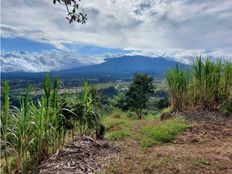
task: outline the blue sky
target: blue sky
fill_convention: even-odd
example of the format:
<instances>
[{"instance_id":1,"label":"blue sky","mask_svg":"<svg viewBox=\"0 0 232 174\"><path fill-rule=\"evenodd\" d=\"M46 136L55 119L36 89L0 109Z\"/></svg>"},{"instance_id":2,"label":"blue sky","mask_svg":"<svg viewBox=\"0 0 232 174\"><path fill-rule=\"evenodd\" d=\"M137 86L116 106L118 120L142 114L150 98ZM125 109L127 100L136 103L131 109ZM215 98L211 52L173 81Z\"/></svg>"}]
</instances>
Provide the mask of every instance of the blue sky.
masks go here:
<instances>
[{"instance_id":1,"label":"blue sky","mask_svg":"<svg viewBox=\"0 0 232 174\"><path fill-rule=\"evenodd\" d=\"M57 5L53 5L52 0L15 0L13 1L2 1L1 14L1 47L2 53L1 55L2 71L15 71L16 64L23 71L41 71L62 69L72 67L71 61L78 61L83 63L77 65L84 65L84 59L88 59L87 63L99 63L107 57L118 56L124 54L132 55L136 54L154 57L161 56L171 58L178 61L188 63L193 57L201 55L223 58L232 57L232 1L228 0L156 0L81 0L81 6L88 15L88 20L86 24L70 24L65 20L66 12L64 6ZM63 62L62 57L69 60Z\"/></svg>"},{"instance_id":2,"label":"blue sky","mask_svg":"<svg viewBox=\"0 0 232 174\"><path fill-rule=\"evenodd\" d=\"M24 38L15 37L13 38L1 38L1 49L8 52L13 51L21 51L38 52L57 49L56 48L56 47L51 44L47 43L38 42ZM113 48L102 47L91 45L71 44L64 44L64 45L66 49L77 50L80 54L91 55L99 55L107 53L115 54L123 53L127 52L121 49ZM63 49L58 49L61 50Z\"/></svg>"},{"instance_id":3,"label":"blue sky","mask_svg":"<svg viewBox=\"0 0 232 174\"><path fill-rule=\"evenodd\" d=\"M45 43L42 43L26 39L27 38L19 38L15 37L17 38L1 38L1 49L7 51L41 51L55 49L55 47L53 45Z\"/></svg>"}]
</instances>

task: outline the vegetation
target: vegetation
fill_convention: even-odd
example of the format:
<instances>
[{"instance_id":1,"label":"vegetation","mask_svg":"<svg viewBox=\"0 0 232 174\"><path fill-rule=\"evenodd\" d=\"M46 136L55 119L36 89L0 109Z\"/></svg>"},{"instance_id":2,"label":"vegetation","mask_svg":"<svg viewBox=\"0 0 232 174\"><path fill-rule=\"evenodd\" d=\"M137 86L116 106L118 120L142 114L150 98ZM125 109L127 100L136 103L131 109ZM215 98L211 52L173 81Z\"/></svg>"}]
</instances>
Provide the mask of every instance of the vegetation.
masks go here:
<instances>
[{"instance_id":1,"label":"vegetation","mask_svg":"<svg viewBox=\"0 0 232 174\"><path fill-rule=\"evenodd\" d=\"M168 120L154 127L148 126L142 129L143 137L141 141L141 145L144 147L149 147L153 145L154 144L166 143L170 142L182 131L190 127L187 123L182 120L178 119L171 119L173 120Z\"/></svg>"},{"instance_id":2,"label":"vegetation","mask_svg":"<svg viewBox=\"0 0 232 174\"><path fill-rule=\"evenodd\" d=\"M121 100L119 100L120 106L124 109L128 109L135 112L140 120L142 117L143 109L146 109L147 106L146 105L150 97L154 92L153 81L153 79L145 74L139 73L140 74L135 74L131 84L130 84L128 92L124 95L126 96L122 96Z\"/></svg>"},{"instance_id":3,"label":"vegetation","mask_svg":"<svg viewBox=\"0 0 232 174\"><path fill-rule=\"evenodd\" d=\"M131 83L125 82L118 83L99 84L95 86L89 85L86 81L82 87L74 88L71 92L65 89L59 90L59 81L56 77L51 81L47 75L43 82L43 91L34 97L31 87L27 86L25 94L20 93L21 95L18 106L13 106L8 82L4 82L4 97L2 97L3 105L1 115L1 128L2 156L1 161L4 161L4 172L11 173L24 173L28 171L27 167L31 164L37 165L50 154L55 152L64 146L67 141L77 135L81 136L86 135L99 139L104 137L105 139L113 141L128 141L142 149L158 144L171 142L183 131L191 127L185 120L177 118L171 113L191 107L199 107L203 109L214 110L221 110L224 116L229 116L232 111L232 63L228 61L224 62L218 61L213 61L209 59L203 60L200 56L194 63L191 69L184 67L177 66L167 72L166 77L169 97L168 99L164 81L155 84L158 88L156 95L154 95L154 86L153 79L145 74L136 74ZM169 113L171 116L160 122L163 113ZM104 91L107 95L103 95Z\"/></svg>"},{"instance_id":4,"label":"vegetation","mask_svg":"<svg viewBox=\"0 0 232 174\"><path fill-rule=\"evenodd\" d=\"M15 107L11 110L12 114L9 115L9 87L8 82L5 82L4 92L5 96L4 105L4 109L1 114L1 137L3 137L3 149L7 173L16 172L20 172L24 170L28 161L33 161L34 165L38 163L47 156L55 151L64 145L66 136L68 131L71 130L73 135L76 130L77 125L78 126L80 134L90 134L94 129L96 133L100 126L100 118L94 111L94 106L89 87L87 83L85 85L83 94L79 96L78 103L73 113L72 108L67 107L67 102L58 99L58 80L56 77L53 81L53 85L51 85L51 81L47 75L44 80L44 94L38 101L32 101L30 97L30 88L27 86L25 97L20 98L20 107ZM9 165L9 158L13 159ZM10 166L16 166L12 167L12 171Z\"/></svg>"},{"instance_id":5,"label":"vegetation","mask_svg":"<svg viewBox=\"0 0 232 174\"><path fill-rule=\"evenodd\" d=\"M4 110L5 110L4 114L1 114L1 137L3 138L3 142L2 146L4 147L3 151L4 155L4 157L6 164L7 172L10 173L9 163L8 158L8 153L6 148L8 145L8 134L9 118L9 86L8 82L5 82L4 87L4 97L5 95L4 104Z\"/></svg>"},{"instance_id":6,"label":"vegetation","mask_svg":"<svg viewBox=\"0 0 232 174\"><path fill-rule=\"evenodd\" d=\"M204 61L201 57L198 57L194 63L191 70L185 69L178 66L174 69L170 70L166 75L166 78L168 83L170 99L172 107L176 109L176 110L180 110L184 107L194 107L199 106L204 109L208 109L213 110L217 109L221 106L224 106L227 111L231 111L232 105L228 106L224 103L231 103L232 97L232 63L228 61L224 62L220 61L213 62L212 60L208 58Z\"/></svg>"},{"instance_id":7,"label":"vegetation","mask_svg":"<svg viewBox=\"0 0 232 174\"><path fill-rule=\"evenodd\" d=\"M177 109L179 111L185 102L187 100L185 99L187 91L187 88L189 76L188 70L185 70L177 65L176 68L171 70L167 72L166 78L168 83L169 88L168 92L169 91L171 102L172 107Z\"/></svg>"},{"instance_id":8,"label":"vegetation","mask_svg":"<svg viewBox=\"0 0 232 174\"><path fill-rule=\"evenodd\" d=\"M127 117L125 113L118 111L116 111L109 116L103 119L103 123L107 131L105 135L105 138L109 140L118 140L131 135L130 129L131 127L131 123L129 119Z\"/></svg>"},{"instance_id":9,"label":"vegetation","mask_svg":"<svg viewBox=\"0 0 232 174\"><path fill-rule=\"evenodd\" d=\"M155 144L166 143L170 142L181 132L186 129L190 127L184 120L180 119L174 119L168 120L164 122L160 122L159 117L154 117L156 116L151 117L150 115L146 116L147 119L143 120L138 120L126 117L125 113L119 112L115 112L103 120L103 124L104 124L107 130L107 132L105 136L106 139L111 140L121 140L125 138L130 139L132 139L136 141L143 147L149 147Z\"/></svg>"}]
</instances>

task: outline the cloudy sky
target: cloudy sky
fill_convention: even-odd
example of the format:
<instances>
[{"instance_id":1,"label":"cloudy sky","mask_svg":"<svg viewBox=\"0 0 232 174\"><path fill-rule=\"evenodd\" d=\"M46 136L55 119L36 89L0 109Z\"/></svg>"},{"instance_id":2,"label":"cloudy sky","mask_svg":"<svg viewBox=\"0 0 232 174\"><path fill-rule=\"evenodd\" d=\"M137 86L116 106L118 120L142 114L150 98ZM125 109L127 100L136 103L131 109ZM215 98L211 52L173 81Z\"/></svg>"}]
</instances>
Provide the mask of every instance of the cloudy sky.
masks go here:
<instances>
[{"instance_id":1,"label":"cloudy sky","mask_svg":"<svg viewBox=\"0 0 232 174\"><path fill-rule=\"evenodd\" d=\"M102 62L105 57L127 54L138 54L152 56L152 57L161 56L172 58L179 61L188 63L192 58L200 55L225 58L232 57L232 0L123 0L82 0L81 6L88 15L88 21L84 25L75 23L69 24L65 18L67 13L63 5L53 5L52 0L3 0L1 7L1 62L2 64L1 71L31 71L35 72L56 70Z\"/></svg>"}]
</instances>

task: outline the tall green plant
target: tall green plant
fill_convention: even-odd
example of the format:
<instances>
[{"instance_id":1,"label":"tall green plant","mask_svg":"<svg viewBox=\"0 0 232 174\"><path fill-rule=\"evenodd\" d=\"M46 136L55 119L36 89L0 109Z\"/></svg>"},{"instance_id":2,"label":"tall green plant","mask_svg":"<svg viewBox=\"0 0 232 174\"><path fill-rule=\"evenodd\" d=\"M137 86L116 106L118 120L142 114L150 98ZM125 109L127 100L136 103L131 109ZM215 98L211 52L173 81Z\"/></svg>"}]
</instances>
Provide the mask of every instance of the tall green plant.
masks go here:
<instances>
[{"instance_id":1,"label":"tall green plant","mask_svg":"<svg viewBox=\"0 0 232 174\"><path fill-rule=\"evenodd\" d=\"M84 86L84 91L83 89L82 95L78 95L77 101L76 102L73 106L72 111L72 117L73 123L78 122L79 133L83 135L90 134L92 130L97 129L97 126L98 128L100 122L100 118L98 114L96 114L94 104L94 102L92 98L92 94L90 90L90 88L87 82L86 82ZM68 112L67 115L69 115Z\"/></svg>"},{"instance_id":2,"label":"tall green plant","mask_svg":"<svg viewBox=\"0 0 232 174\"><path fill-rule=\"evenodd\" d=\"M4 112L5 113L1 114L1 137L3 137L4 145L3 151L4 155L5 163L6 161L7 172L8 174L11 173L8 159L7 154L8 137L9 120L9 85L8 81L5 81L4 84Z\"/></svg>"},{"instance_id":3,"label":"tall green plant","mask_svg":"<svg viewBox=\"0 0 232 174\"><path fill-rule=\"evenodd\" d=\"M176 64L176 68L174 69L169 70L166 75L166 77L168 84L169 90L169 94L171 99L171 103L172 107L178 110L181 110L182 106L187 103L187 92L189 80L189 73L187 69L183 69L183 68L177 65Z\"/></svg>"},{"instance_id":4,"label":"tall green plant","mask_svg":"<svg viewBox=\"0 0 232 174\"><path fill-rule=\"evenodd\" d=\"M50 79L48 75L46 75L44 81L44 85L45 101L45 137L46 135L45 142L45 146L46 150L45 151L47 155L49 151L49 143L52 142L48 140L52 137L51 136L49 128L51 128L51 116L50 111L51 107L50 109L51 103L51 84Z\"/></svg>"},{"instance_id":5,"label":"tall green plant","mask_svg":"<svg viewBox=\"0 0 232 174\"><path fill-rule=\"evenodd\" d=\"M32 137L31 136L32 131L31 126L31 116L29 112L30 112L30 102L29 91L29 87L27 87L25 97L20 99L20 108L18 108L14 107L14 112L12 115L10 133L10 140L11 146L15 151L17 155L16 163L17 165L18 170L19 170L21 165L23 165L25 160L26 160L27 156L28 147L30 143Z\"/></svg>"},{"instance_id":6,"label":"tall green plant","mask_svg":"<svg viewBox=\"0 0 232 174\"><path fill-rule=\"evenodd\" d=\"M46 149L46 145L47 139L46 141L47 136L45 134L45 125L46 127L45 120L45 104L46 106L44 97L41 97L37 104L32 103L31 108L32 121L33 137L32 141L30 144L29 151L31 156L34 161L38 161L43 158L47 154Z\"/></svg>"},{"instance_id":7,"label":"tall green plant","mask_svg":"<svg viewBox=\"0 0 232 174\"><path fill-rule=\"evenodd\" d=\"M229 61L224 62L220 61L213 61L212 59L208 58L204 60L200 57L197 57L193 63L191 71L181 69L177 66L176 68L171 70L167 73L166 77L168 84L169 89L169 93L172 105L176 109L180 109L183 105L190 106L200 106L205 109L217 109L223 103L231 103L229 101L232 97L232 63Z\"/></svg>"},{"instance_id":8,"label":"tall green plant","mask_svg":"<svg viewBox=\"0 0 232 174\"><path fill-rule=\"evenodd\" d=\"M221 91L223 97L228 99L232 94L231 95L232 91L232 63L230 61L226 61L223 66L223 70L222 74L221 83L222 86Z\"/></svg>"},{"instance_id":9,"label":"tall green plant","mask_svg":"<svg viewBox=\"0 0 232 174\"><path fill-rule=\"evenodd\" d=\"M193 65L193 70L192 75L193 73L192 85L194 105L199 105L199 104L205 107L210 107L212 103L213 102L217 102L220 86L222 67L222 65L220 61L214 62L212 62L208 57L204 62L201 57L197 57L197 58Z\"/></svg>"},{"instance_id":10,"label":"tall green plant","mask_svg":"<svg viewBox=\"0 0 232 174\"><path fill-rule=\"evenodd\" d=\"M14 107L13 113L10 120L8 115L9 109L9 86L7 82L5 82L4 94L5 98L4 105L4 115L1 115L1 132L4 138L5 146L5 151L7 142L14 151L16 155L16 160L17 172L21 172L24 167L25 162L29 159L34 160L34 163L41 161L45 156L59 148L59 135L57 127L58 127L58 119L61 112L61 107L58 101L58 79L54 78L53 91L52 91L50 79L47 75L44 82L44 96L39 100L35 104L30 98L29 94L30 92L28 86L26 90L26 94L24 98L20 98L20 108ZM7 158L7 153L5 153L6 165L9 169L9 164Z\"/></svg>"}]
</instances>

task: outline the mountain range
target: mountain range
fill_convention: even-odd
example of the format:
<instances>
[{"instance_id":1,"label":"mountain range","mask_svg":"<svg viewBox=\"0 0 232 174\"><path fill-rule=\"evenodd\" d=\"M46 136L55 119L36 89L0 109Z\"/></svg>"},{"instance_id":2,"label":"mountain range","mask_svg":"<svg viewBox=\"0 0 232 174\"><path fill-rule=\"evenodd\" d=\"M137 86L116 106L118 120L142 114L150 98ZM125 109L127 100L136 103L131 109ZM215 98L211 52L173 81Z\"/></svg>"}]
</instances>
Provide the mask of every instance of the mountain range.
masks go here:
<instances>
[{"instance_id":1,"label":"mountain range","mask_svg":"<svg viewBox=\"0 0 232 174\"><path fill-rule=\"evenodd\" d=\"M131 78L133 74L139 72L146 73L153 76L163 76L167 70L173 68L178 64L186 67L187 65L167 59L163 57L158 57L136 56L120 56L122 57L111 58L107 58L103 63L80 67L64 70L48 72L39 73L17 72L6 73L2 73L2 79L26 79L43 78L45 74L49 73L52 76L57 76L60 78L64 78L66 79L82 77L83 78L99 78L124 79Z\"/></svg>"}]
</instances>

